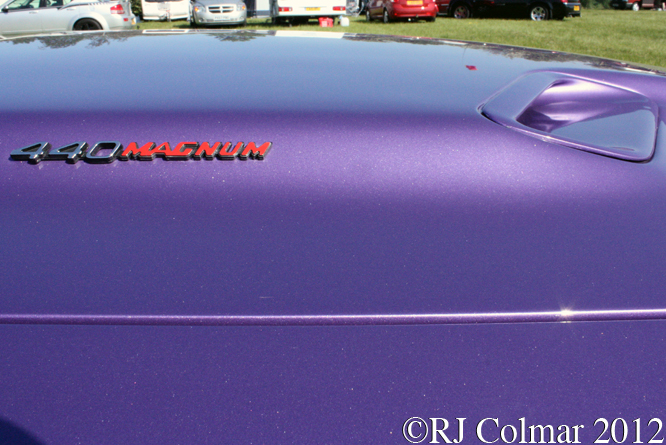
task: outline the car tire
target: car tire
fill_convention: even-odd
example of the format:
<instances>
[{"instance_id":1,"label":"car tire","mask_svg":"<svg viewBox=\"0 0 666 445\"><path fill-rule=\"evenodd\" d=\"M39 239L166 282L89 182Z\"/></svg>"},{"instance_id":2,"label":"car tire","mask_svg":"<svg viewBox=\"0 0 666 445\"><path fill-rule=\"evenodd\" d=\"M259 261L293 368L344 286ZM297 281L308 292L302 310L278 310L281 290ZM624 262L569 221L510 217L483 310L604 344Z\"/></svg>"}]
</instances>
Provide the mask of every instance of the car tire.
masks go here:
<instances>
[{"instance_id":1,"label":"car tire","mask_svg":"<svg viewBox=\"0 0 666 445\"><path fill-rule=\"evenodd\" d=\"M529 12L529 16L531 20L536 21L540 21L549 20L550 16L549 10L547 6L543 4L535 4L530 7Z\"/></svg>"},{"instance_id":2,"label":"car tire","mask_svg":"<svg viewBox=\"0 0 666 445\"><path fill-rule=\"evenodd\" d=\"M639 2L634 2L632 5L631 9L636 12L640 10L641 8L641 3Z\"/></svg>"},{"instance_id":3,"label":"car tire","mask_svg":"<svg viewBox=\"0 0 666 445\"><path fill-rule=\"evenodd\" d=\"M471 9L467 4L463 3L458 3L453 5L450 16L457 19L466 19L471 17Z\"/></svg>"},{"instance_id":4,"label":"car tire","mask_svg":"<svg viewBox=\"0 0 666 445\"><path fill-rule=\"evenodd\" d=\"M372 19L369 9L366 9L366 14L365 12L366 18L366 22L371 22L372 20Z\"/></svg>"},{"instance_id":5,"label":"car tire","mask_svg":"<svg viewBox=\"0 0 666 445\"><path fill-rule=\"evenodd\" d=\"M198 25L194 16L193 14L190 19L190 27L194 28L198 28Z\"/></svg>"},{"instance_id":6,"label":"car tire","mask_svg":"<svg viewBox=\"0 0 666 445\"><path fill-rule=\"evenodd\" d=\"M383 23L387 24L390 23L390 17L387 9L384 9L383 14Z\"/></svg>"},{"instance_id":7,"label":"car tire","mask_svg":"<svg viewBox=\"0 0 666 445\"><path fill-rule=\"evenodd\" d=\"M436 18L436 16L432 17L427 17L426 20L428 22L435 22Z\"/></svg>"},{"instance_id":8,"label":"car tire","mask_svg":"<svg viewBox=\"0 0 666 445\"><path fill-rule=\"evenodd\" d=\"M102 26L95 20L87 18L78 21L73 25L73 30L78 31L86 31L103 30Z\"/></svg>"}]
</instances>

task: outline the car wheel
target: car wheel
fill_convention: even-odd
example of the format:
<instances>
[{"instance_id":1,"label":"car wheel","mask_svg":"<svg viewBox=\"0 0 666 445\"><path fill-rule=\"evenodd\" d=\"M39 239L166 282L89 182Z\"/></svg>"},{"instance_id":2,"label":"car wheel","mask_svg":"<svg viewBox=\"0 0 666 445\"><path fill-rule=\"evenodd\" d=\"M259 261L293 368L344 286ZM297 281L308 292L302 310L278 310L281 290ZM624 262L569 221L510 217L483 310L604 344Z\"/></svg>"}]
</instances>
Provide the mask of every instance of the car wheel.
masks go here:
<instances>
[{"instance_id":1,"label":"car wheel","mask_svg":"<svg viewBox=\"0 0 666 445\"><path fill-rule=\"evenodd\" d=\"M372 19L369 9L366 9L366 21L371 23Z\"/></svg>"},{"instance_id":2,"label":"car wheel","mask_svg":"<svg viewBox=\"0 0 666 445\"><path fill-rule=\"evenodd\" d=\"M436 18L436 16L432 16L434 17L427 17L426 20L428 22L435 22Z\"/></svg>"},{"instance_id":3,"label":"car wheel","mask_svg":"<svg viewBox=\"0 0 666 445\"><path fill-rule=\"evenodd\" d=\"M529 13L529 17L534 21L543 21L549 19L549 12L546 6L538 4L531 7Z\"/></svg>"},{"instance_id":4,"label":"car wheel","mask_svg":"<svg viewBox=\"0 0 666 445\"><path fill-rule=\"evenodd\" d=\"M80 31L103 30L102 26L96 21L92 19L82 19L74 24L73 30Z\"/></svg>"},{"instance_id":5,"label":"car wheel","mask_svg":"<svg viewBox=\"0 0 666 445\"><path fill-rule=\"evenodd\" d=\"M453 18L460 19L466 19L471 17L471 10L467 4L461 3L457 3L459 4L454 5L451 15Z\"/></svg>"},{"instance_id":6,"label":"car wheel","mask_svg":"<svg viewBox=\"0 0 666 445\"><path fill-rule=\"evenodd\" d=\"M198 26L197 22L196 24L196 20L193 14L190 19L190 26L193 28L197 28Z\"/></svg>"},{"instance_id":7,"label":"car wheel","mask_svg":"<svg viewBox=\"0 0 666 445\"><path fill-rule=\"evenodd\" d=\"M385 9L384 8L383 15L383 23L388 24L390 21L390 17L388 11Z\"/></svg>"},{"instance_id":8,"label":"car wheel","mask_svg":"<svg viewBox=\"0 0 666 445\"><path fill-rule=\"evenodd\" d=\"M641 9L641 5L640 2L634 2L632 5L631 9L634 11L639 11Z\"/></svg>"}]
</instances>

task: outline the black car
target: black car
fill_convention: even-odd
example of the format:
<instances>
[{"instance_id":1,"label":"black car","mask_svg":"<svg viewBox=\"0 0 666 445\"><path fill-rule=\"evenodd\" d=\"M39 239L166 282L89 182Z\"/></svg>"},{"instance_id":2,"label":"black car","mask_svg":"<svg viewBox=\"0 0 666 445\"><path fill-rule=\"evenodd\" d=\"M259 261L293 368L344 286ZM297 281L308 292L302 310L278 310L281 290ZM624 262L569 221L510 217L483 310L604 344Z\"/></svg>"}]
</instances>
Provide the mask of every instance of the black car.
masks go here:
<instances>
[{"instance_id":1,"label":"black car","mask_svg":"<svg viewBox=\"0 0 666 445\"><path fill-rule=\"evenodd\" d=\"M577 1L555 0L439 0L437 2L439 13L448 15L455 18L468 18L472 16L526 16L536 21L552 19L562 19L566 17L581 16L581 4Z\"/></svg>"}]
</instances>

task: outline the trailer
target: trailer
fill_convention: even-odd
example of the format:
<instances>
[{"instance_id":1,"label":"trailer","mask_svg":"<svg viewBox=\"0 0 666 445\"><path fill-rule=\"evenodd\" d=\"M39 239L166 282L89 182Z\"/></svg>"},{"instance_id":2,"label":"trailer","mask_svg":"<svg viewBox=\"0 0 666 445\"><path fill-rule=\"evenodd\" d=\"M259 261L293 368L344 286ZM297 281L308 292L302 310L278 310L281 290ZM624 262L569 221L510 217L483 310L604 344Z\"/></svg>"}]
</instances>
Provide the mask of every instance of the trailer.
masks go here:
<instances>
[{"instance_id":1,"label":"trailer","mask_svg":"<svg viewBox=\"0 0 666 445\"><path fill-rule=\"evenodd\" d=\"M314 19L322 17L328 17L335 18L346 14L347 5L345 0L271 0L270 11L270 16L274 23L284 22L295 23L302 23L306 22L310 19Z\"/></svg>"},{"instance_id":2,"label":"trailer","mask_svg":"<svg viewBox=\"0 0 666 445\"><path fill-rule=\"evenodd\" d=\"M171 0L167 1L163 0L141 0L142 10L142 19L148 21L167 21L183 19L189 19L190 15L190 0Z\"/></svg>"}]
</instances>

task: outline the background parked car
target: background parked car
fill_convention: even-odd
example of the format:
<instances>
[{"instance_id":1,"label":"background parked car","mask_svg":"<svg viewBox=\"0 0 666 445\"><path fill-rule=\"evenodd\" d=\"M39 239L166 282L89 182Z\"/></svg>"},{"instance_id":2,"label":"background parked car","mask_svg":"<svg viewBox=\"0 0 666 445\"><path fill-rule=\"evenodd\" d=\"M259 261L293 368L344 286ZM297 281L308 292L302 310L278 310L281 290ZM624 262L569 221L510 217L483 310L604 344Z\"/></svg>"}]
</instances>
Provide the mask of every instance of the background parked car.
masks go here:
<instances>
[{"instance_id":1,"label":"background parked car","mask_svg":"<svg viewBox=\"0 0 666 445\"><path fill-rule=\"evenodd\" d=\"M556 0L463 0L436 0L439 13L448 15L455 18L468 18L474 15L495 15L526 16L536 21L546 20L554 18L559 19L566 17L580 16L581 12L581 3L578 1Z\"/></svg>"},{"instance_id":2,"label":"background parked car","mask_svg":"<svg viewBox=\"0 0 666 445\"><path fill-rule=\"evenodd\" d=\"M192 3L191 22L192 26L207 26L232 25L245 25L247 17L247 9L245 3L241 0L226 0L221 3L220 0L197 0Z\"/></svg>"},{"instance_id":3,"label":"background parked car","mask_svg":"<svg viewBox=\"0 0 666 445\"><path fill-rule=\"evenodd\" d=\"M77 30L112 30L131 29L136 23L135 17L132 13L129 1L96 2L92 3L81 0L74 1L68 0L10 0L0 6L0 35L9 36L14 35Z\"/></svg>"},{"instance_id":4,"label":"background parked car","mask_svg":"<svg viewBox=\"0 0 666 445\"><path fill-rule=\"evenodd\" d=\"M658 9L663 8L664 2L657 0L611 0L610 4L611 8L623 10L630 9L635 11L639 11L641 9Z\"/></svg>"},{"instance_id":5,"label":"background parked car","mask_svg":"<svg viewBox=\"0 0 666 445\"><path fill-rule=\"evenodd\" d=\"M423 18L429 21L435 21L438 10L435 0L369 0L366 9L366 20L370 21L373 19L381 19L385 23L398 19L416 19Z\"/></svg>"},{"instance_id":6,"label":"background parked car","mask_svg":"<svg viewBox=\"0 0 666 445\"><path fill-rule=\"evenodd\" d=\"M438 13L444 15L448 15L449 17L460 18L468 18L472 16L473 6L473 2L470 0L435 0L438 8Z\"/></svg>"}]
</instances>

